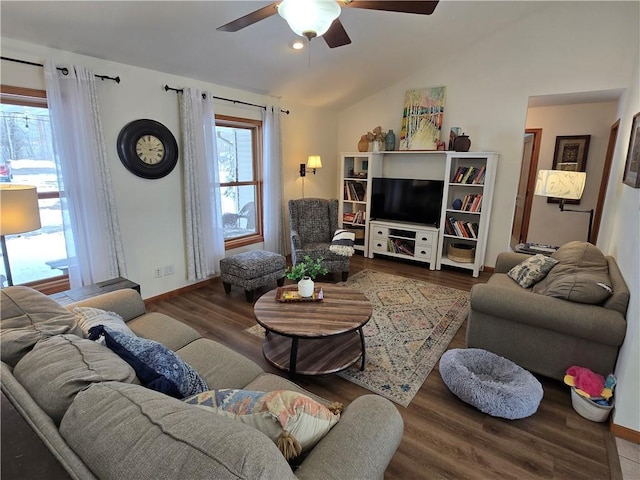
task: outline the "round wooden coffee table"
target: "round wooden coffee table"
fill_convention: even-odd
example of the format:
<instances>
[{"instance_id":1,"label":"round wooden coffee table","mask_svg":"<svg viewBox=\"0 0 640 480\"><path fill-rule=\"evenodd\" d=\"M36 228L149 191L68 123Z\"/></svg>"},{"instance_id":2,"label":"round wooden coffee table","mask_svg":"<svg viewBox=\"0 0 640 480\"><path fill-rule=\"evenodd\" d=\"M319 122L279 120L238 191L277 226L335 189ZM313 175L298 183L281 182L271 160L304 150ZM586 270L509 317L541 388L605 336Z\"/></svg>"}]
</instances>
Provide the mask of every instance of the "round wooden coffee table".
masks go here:
<instances>
[{"instance_id":1,"label":"round wooden coffee table","mask_svg":"<svg viewBox=\"0 0 640 480\"><path fill-rule=\"evenodd\" d=\"M341 285L316 283L316 287L322 288L324 296L323 301L281 302L275 299L278 288L268 292L258 299L254 306L254 312L257 322L266 329L266 335L263 345L263 355L274 366L288 372L291 377L296 374L311 375L323 375L337 372L347 368L362 359L361 371L365 364L365 342L362 328L372 316L372 306L365 296L361 293Z\"/></svg>"}]
</instances>

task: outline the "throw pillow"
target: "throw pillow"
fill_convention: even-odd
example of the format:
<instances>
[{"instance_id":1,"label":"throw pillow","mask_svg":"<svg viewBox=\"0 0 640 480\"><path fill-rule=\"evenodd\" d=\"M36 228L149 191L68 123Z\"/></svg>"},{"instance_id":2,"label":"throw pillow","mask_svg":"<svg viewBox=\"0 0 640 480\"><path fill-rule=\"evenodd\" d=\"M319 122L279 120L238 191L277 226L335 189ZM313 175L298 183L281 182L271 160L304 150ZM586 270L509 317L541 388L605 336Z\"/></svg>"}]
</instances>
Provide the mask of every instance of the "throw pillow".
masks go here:
<instances>
[{"instance_id":1,"label":"throw pillow","mask_svg":"<svg viewBox=\"0 0 640 480\"><path fill-rule=\"evenodd\" d=\"M593 304L601 304L612 295L612 286L608 271L608 262L604 254L596 247L588 242L574 241L566 244L561 247L551 256L560 262L543 280L534 285L532 292L580 303Z\"/></svg>"},{"instance_id":2,"label":"throw pillow","mask_svg":"<svg viewBox=\"0 0 640 480\"><path fill-rule=\"evenodd\" d=\"M563 299L578 303L593 304L601 304L611 296L613 291L607 279L600 274L596 273L568 273L561 276L555 277L545 285L545 289L539 293L549 296Z\"/></svg>"},{"instance_id":3,"label":"throw pillow","mask_svg":"<svg viewBox=\"0 0 640 480\"><path fill-rule=\"evenodd\" d=\"M135 371L137 376L145 387L161 392L176 398L183 398L203 392L209 389L205 381L192 367L182 360L172 351L158 342L126 334L101 325L90 328L89 340L97 340L100 336L104 336L106 346L128 363Z\"/></svg>"},{"instance_id":4,"label":"throw pillow","mask_svg":"<svg viewBox=\"0 0 640 480\"><path fill-rule=\"evenodd\" d=\"M37 403L52 419L58 425L77 394L92 384L110 381L132 383L137 381L134 370L128 364L107 348L92 341L69 334L54 336L38 341L34 348L18 362L13 372L15 377Z\"/></svg>"},{"instance_id":5,"label":"throw pillow","mask_svg":"<svg viewBox=\"0 0 640 480\"><path fill-rule=\"evenodd\" d=\"M544 278L549 272L559 261L555 259L541 254L536 254L512 268L507 274L511 278L524 288L529 288Z\"/></svg>"},{"instance_id":6,"label":"throw pillow","mask_svg":"<svg viewBox=\"0 0 640 480\"><path fill-rule=\"evenodd\" d=\"M83 335L77 324L77 320L71 312L51 298L29 287L23 286L11 286L0 289L0 352L1 360L13 368L23 356L32 349L39 340L60 334L73 334L79 336Z\"/></svg>"},{"instance_id":7,"label":"throw pillow","mask_svg":"<svg viewBox=\"0 0 640 480\"><path fill-rule=\"evenodd\" d=\"M86 307L75 307L73 312L86 339L89 335L89 331L93 326L102 325L106 326L113 330L126 334L136 336L127 326L123 318L117 313L96 308ZM104 337L100 337L98 343L104 344Z\"/></svg>"},{"instance_id":8,"label":"throw pillow","mask_svg":"<svg viewBox=\"0 0 640 480\"><path fill-rule=\"evenodd\" d=\"M186 399L187 403L206 407L219 414L238 420L259 430L273 440L286 459L290 460L313 447L339 420L342 406L338 404L327 408L304 394L286 390L263 392L229 389L224 389L205 392Z\"/></svg>"}]
</instances>

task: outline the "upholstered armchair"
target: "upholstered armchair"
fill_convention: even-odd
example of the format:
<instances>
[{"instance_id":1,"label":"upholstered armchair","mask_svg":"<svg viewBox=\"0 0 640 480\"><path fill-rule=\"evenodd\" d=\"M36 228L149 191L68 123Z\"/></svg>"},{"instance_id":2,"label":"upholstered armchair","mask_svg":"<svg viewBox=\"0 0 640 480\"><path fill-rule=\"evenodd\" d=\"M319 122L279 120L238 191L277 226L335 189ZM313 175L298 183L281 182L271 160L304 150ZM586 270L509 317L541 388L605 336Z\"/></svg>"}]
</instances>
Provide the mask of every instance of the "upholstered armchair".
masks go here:
<instances>
[{"instance_id":1,"label":"upholstered armchair","mask_svg":"<svg viewBox=\"0 0 640 480\"><path fill-rule=\"evenodd\" d=\"M334 233L338 227L338 199L332 199L308 198L308 199L289 200L291 251L292 263L295 265L307 255L314 259L319 257L323 258L323 266L327 268L329 272L342 272L342 282L347 280L349 265L349 257L337 254L331 251L330 247Z\"/></svg>"}]
</instances>

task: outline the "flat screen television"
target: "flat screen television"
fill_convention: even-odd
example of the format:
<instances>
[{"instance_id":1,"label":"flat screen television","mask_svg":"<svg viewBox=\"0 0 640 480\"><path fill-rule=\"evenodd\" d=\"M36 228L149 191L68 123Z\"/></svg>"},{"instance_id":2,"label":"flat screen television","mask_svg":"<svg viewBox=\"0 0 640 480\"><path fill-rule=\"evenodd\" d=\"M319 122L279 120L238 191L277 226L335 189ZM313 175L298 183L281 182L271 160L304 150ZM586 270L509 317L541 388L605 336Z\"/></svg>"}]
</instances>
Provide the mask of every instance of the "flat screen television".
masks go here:
<instances>
[{"instance_id":1,"label":"flat screen television","mask_svg":"<svg viewBox=\"0 0 640 480\"><path fill-rule=\"evenodd\" d=\"M380 220L399 221L423 224L439 227L444 185L444 181L438 180L423 180L373 177L372 182L372 193L370 218Z\"/></svg>"}]
</instances>

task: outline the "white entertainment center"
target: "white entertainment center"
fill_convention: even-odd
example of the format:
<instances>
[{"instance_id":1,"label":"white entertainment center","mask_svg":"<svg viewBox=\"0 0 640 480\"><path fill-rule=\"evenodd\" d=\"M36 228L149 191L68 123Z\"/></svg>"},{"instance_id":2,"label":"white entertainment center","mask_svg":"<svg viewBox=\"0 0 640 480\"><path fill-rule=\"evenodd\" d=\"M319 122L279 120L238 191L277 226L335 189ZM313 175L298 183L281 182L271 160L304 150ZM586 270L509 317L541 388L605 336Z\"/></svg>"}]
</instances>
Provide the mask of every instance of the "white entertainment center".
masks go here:
<instances>
[{"instance_id":1,"label":"white entertainment center","mask_svg":"<svg viewBox=\"0 0 640 480\"><path fill-rule=\"evenodd\" d=\"M375 152L341 153L339 219L342 228L352 231L356 234L356 249L372 259L375 254L408 259L429 264L430 269L439 269L445 265L471 270L475 278L483 270L498 154L494 152L412 151ZM373 179L378 177L444 181L442 204L438 226L429 226L419 222L404 222L370 217ZM461 259L460 253L467 256Z\"/></svg>"}]
</instances>

